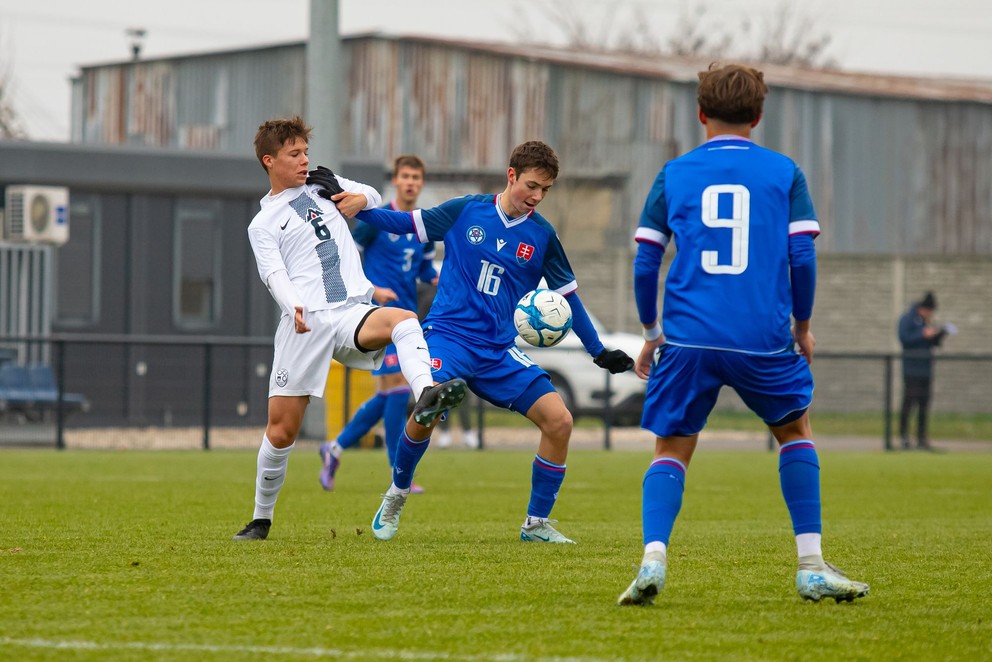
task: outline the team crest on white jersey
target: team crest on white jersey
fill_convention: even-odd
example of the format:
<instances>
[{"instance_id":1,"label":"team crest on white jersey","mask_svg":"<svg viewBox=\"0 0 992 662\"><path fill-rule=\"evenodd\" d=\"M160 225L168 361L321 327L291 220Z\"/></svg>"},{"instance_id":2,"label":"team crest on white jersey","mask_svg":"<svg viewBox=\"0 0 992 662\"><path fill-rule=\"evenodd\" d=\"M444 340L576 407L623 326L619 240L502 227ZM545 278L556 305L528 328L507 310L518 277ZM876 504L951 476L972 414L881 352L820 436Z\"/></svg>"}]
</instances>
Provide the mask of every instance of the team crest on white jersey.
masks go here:
<instances>
[{"instance_id":1,"label":"team crest on white jersey","mask_svg":"<svg viewBox=\"0 0 992 662\"><path fill-rule=\"evenodd\" d=\"M502 239L497 239L496 242L497 247L497 251L499 251L506 245L506 241Z\"/></svg>"},{"instance_id":2,"label":"team crest on white jersey","mask_svg":"<svg viewBox=\"0 0 992 662\"><path fill-rule=\"evenodd\" d=\"M289 374L287 369L281 369L277 372L275 380L278 387L285 387L288 382L288 378Z\"/></svg>"},{"instance_id":3,"label":"team crest on white jersey","mask_svg":"<svg viewBox=\"0 0 992 662\"><path fill-rule=\"evenodd\" d=\"M480 245L485 239L485 232L483 228L479 226L472 226L467 230L466 236L469 242L474 245Z\"/></svg>"},{"instance_id":4,"label":"team crest on white jersey","mask_svg":"<svg viewBox=\"0 0 992 662\"><path fill-rule=\"evenodd\" d=\"M317 203L304 191L296 198L288 203L291 208L303 219L309 223L323 215Z\"/></svg>"}]
</instances>

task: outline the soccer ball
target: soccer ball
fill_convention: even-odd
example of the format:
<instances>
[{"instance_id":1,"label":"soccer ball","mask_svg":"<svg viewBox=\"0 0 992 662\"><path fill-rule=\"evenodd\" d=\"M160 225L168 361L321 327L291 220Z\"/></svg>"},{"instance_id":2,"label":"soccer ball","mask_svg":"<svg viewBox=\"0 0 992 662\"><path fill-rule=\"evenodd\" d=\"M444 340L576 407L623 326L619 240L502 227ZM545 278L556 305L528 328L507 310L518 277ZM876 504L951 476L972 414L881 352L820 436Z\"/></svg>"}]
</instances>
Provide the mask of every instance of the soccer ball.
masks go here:
<instances>
[{"instance_id":1,"label":"soccer ball","mask_svg":"<svg viewBox=\"0 0 992 662\"><path fill-rule=\"evenodd\" d=\"M517 332L527 343L539 347L550 347L557 344L566 337L572 325L572 313L569 305L563 296L549 289L538 289L525 294L517 304L514 313L514 322Z\"/></svg>"}]
</instances>

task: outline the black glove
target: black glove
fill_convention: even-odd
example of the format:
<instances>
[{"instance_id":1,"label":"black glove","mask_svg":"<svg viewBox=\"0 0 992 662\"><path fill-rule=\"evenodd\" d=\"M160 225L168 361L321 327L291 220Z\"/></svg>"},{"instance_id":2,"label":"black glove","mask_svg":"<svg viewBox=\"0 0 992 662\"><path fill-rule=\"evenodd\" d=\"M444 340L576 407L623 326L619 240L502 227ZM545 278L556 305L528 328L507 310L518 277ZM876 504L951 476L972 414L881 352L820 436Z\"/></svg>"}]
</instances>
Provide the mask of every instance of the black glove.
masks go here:
<instances>
[{"instance_id":1,"label":"black glove","mask_svg":"<svg viewBox=\"0 0 992 662\"><path fill-rule=\"evenodd\" d=\"M620 349L608 350L604 349L599 355L594 358L594 363L599 367L608 370L612 374L617 374L631 370L634 366L634 360Z\"/></svg>"},{"instance_id":2,"label":"black glove","mask_svg":"<svg viewBox=\"0 0 992 662\"><path fill-rule=\"evenodd\" d=\"M317 192L319 196L329 200L335 195L344 191L332 171L324 166L317 166L317 169L309 172L306 180L306 184L311 184L320 187Z\"/></svg>"}]
</instances>

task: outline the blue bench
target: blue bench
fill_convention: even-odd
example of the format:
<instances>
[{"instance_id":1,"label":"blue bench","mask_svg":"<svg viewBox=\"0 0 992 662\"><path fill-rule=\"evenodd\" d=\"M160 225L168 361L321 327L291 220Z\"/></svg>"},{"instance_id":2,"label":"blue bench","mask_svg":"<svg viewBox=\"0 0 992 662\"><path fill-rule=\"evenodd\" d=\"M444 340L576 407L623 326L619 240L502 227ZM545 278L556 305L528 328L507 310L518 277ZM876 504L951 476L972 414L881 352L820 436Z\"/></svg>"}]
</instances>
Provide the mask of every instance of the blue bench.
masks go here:
<instances>
[{"instance_id":1,"label":"blue bench","mask_svg":"<svg viewBox=\"0 0 992 662\"><path fill-rule=\"evenodd\" d=\"M43 364L34 364L27 366L18 365L12 362L7 362L0 365L0 412L20 413L30 420L39 420L44 417L45 413L55 411L60 402L57 384L51 367ZM63 412L68 413L79 411L88 411L90 406L85 396L78 393L62 393L61 405Z\"/></svg>"}]
</instances>

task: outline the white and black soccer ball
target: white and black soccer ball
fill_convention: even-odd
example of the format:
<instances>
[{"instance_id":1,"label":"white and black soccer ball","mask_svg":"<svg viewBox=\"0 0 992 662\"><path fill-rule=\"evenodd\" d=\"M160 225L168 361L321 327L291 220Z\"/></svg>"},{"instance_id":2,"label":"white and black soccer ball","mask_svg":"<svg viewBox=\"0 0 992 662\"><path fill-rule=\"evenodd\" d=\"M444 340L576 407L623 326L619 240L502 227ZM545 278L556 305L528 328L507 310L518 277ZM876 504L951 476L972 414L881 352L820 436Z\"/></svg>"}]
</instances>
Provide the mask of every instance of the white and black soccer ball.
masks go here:
<instances>
[{"instance_id":1,"label":"white and black soccer ball","mask_svg":"<svg viewBox=\"0 0 992 662\"><path fill-rule=\"evenodd\" d=\"M514 324L519 335L528 343L537 347L550 347L557 344L566 337L572 326L572 312L566 299L558 293L548 289L536 289L524 295L517 304L514 313Z\"/></svg>"}]
</instances>

